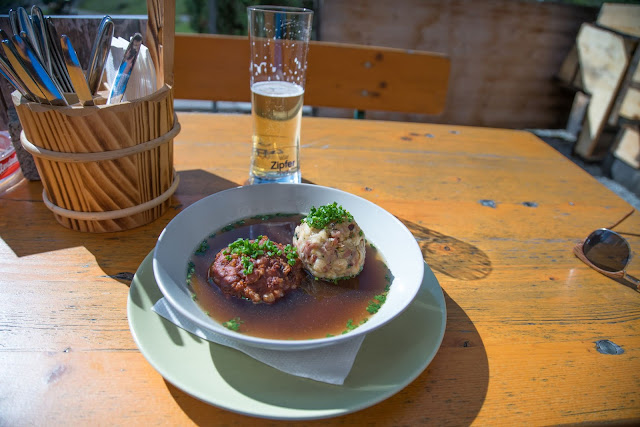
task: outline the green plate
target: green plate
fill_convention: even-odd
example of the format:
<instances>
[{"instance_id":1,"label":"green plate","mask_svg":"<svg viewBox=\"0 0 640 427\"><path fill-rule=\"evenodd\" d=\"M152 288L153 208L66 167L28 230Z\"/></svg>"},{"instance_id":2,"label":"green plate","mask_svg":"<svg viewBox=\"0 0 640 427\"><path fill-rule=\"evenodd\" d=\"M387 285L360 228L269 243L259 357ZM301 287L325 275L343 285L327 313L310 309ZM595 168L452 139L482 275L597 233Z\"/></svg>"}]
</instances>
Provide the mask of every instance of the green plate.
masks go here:
<instances>
[{"instance_id":1,"label":"green plate","mask_svg":"<svg viewBox=\"0 0 640 427\"><path fill-rule=\"evenodd\" d=\"M328 384L290 375L268 366L236 350L206 341L176 326L152 311L153 304L163 296L157 286L152 270L152 254L149 254L139 268L132 282L128 302L128 320L133 337L141 352L151 365L168 381L185 392L205 402L233 412L262 418L298 420L327 418L346 414L366 408L386 399L401 390L423 372L435 355L442 341L446 323L446 308L442 291L430 268L425 264L424 278L419 293L409 307L393 321L369 334L364 341L349 375L342 386Z\"/></svg>"}]
</instances>

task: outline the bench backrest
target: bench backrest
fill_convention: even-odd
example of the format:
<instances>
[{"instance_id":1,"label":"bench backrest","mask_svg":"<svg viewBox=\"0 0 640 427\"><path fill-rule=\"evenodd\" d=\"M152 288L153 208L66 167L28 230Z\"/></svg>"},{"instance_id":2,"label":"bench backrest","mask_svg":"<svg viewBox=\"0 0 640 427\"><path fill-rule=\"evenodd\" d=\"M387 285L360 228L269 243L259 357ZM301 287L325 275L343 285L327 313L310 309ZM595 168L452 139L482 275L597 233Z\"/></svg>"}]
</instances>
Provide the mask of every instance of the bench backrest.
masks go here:
<instances>
[{"instance_id":1,"label":"bench backrest","mask_svg":"<svg viewBox=\"0 0 640 427\"><path fill-rule=\"evenodd\" d=\"M308 55L307 79L304 98L305 104L310 106L344 108L359 110L375 110L430 114L438 114L444 111L449 79L450 59L444 55L435 53L378 47L311 41ZM249 73L249 44L248 37L178 33L175 37L174 64L174 98L181 99L250 102Z\"/></svg>"}]
</instances>

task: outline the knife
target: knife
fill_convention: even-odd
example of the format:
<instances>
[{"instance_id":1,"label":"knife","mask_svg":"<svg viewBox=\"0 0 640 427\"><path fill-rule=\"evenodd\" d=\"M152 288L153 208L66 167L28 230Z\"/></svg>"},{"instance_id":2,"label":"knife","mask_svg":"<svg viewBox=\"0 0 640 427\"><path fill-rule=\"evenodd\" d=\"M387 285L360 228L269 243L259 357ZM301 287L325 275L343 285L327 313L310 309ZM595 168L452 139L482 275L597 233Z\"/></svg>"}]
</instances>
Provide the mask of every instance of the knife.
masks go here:
<instances>
[{"instance_id":1,"label":"knife","mask_svg":"<svg viewBox=\"0 0 640 427\"><path fill-rule=\"evenodd\" d=\"M126 87L137 58L142 42L142 36L140 33L136 33L132 38L124 54L123 60L118 69L107 101L107 105L120 102L122 99L126 90Z\"/></svg>"},{"instance_id":2,"label":"knife","mask_svg":"<svg viewBox=\"0 0 640 427\"><path fill-rule=\"evenodd\" d=\"M28 90L24 84L17 75L10 64L0 55L0 72L24 97L30 101L36 101L36 97Z\"/></svg>"},{"instance_id":3,"label":"knife","mask_svg":"<svg viewBox=\"0 0 640 427\"><path fill-rule=\"evenodd\" d=\"M19 25L17 11L13 9L9 9L9 17L11 29L14 34L18 34L20 30L19 29Z\"/></svg>"},{"instance_id":4,"label":"knife","mask_svg":"<svg viewBox=\"0 0 640 427\"><path fill-rule=\"evenodd\" d=\"M50 53L48 48L47 35L44 18L42 11L38 6L34 5L31 10L31 18L33 31L38 43L41 54L41 59L49 74L53 76L53 72Z\"/></svg>"},{"instance_id":5,"label":"knife","mask_svg":"<svg viewBox=\"0 0 640 427\"><path fill-rule=\"evenodd\" d=\"M63 87L65 92L73 92L73 86L69 75L65 65L59 40L60 40L54 25L50 17L46 17L46 29L48 33L49 49L52 55L53 62L58 74L58 80Z\"/></svg>"},{"instance_id":6,"label":"knife","mask_svg":"<svg viewBox=\"0 0 640 427\"><path fill-rule=\"evenodd\" d=\"M34 32L30 18L26 11L23 7L19 7L17 10L19 26L20 32L16 32L13 34L20 34L23 30L27 35L29 41L33 46L38 57L42 60L42 55L40 51L38 41Z\"/></svg>"},{"instance_id":7,"label":"knife","mask_svg":"<svg viewBox=\"0 0 640 427\"><path fill-rule=\"evenodd\" d=\"M11 65L5 58L0 55L0 72L18 91L30 101L35 101L36 97L27 89L24 83L20 79ZM0 41L6 40L10 40L9 36L4 30L0 28Z\"/></svg>"},{"instance_id":8,"label":"knife","mask_svg":"<svg viewBox=\"0 0 640 427\"><path fill-rule=\"evenodd\" d=\"M46 104L50 104L38 85L26 70L19 57L10 39L6 39L1 41L3 50L13 69L28 90L35 96L37 101Z\"/></svg>"},{"instance_id":9,"label":"knife","mask_svg":"<svg viewBox=\"0 0 640 427\"><path fill-rule=\"evenodd\" d=\"M19 35L12 36L13 43L25 69L40 88L46 99L53 105L68 105L68 104L57 84L53 81L45 69L40 60L35 53Z\"/></svg>"},{"instance_id":10,"label":"knife","mask_svg":"<svg viewBox=\"0 0 640 427\"><path fill-rule=\"evenodd\" d=\"M72 45L71 41L67 35L61 35L61 44L66 66L74 88L79 100L82 105L93 105L92 95L86 80L75 50Z\"/></svg>"}]
</instances>

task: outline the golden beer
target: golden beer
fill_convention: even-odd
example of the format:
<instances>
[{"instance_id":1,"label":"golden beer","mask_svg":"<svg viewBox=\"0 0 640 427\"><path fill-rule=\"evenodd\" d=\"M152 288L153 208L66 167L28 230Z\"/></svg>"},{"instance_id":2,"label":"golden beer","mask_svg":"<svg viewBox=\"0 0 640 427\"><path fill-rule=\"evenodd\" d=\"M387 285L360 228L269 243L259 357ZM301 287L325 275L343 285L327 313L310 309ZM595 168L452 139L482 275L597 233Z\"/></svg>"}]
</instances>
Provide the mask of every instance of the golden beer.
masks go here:
<instances>
[{"instance_id":1,"label":"golden beer","mask_svg":"<svg viewBox=\"0 0 640 427\"><path fill-rule=\"evenodd\" d=\"M251 166L251 180L282 182L299 182L300 178L299 159L299 140L304 90L301 86L286 81L264 81L255 83L251 86L252 98L253 133L253 148Z\"/></svg>"}]
</instances>

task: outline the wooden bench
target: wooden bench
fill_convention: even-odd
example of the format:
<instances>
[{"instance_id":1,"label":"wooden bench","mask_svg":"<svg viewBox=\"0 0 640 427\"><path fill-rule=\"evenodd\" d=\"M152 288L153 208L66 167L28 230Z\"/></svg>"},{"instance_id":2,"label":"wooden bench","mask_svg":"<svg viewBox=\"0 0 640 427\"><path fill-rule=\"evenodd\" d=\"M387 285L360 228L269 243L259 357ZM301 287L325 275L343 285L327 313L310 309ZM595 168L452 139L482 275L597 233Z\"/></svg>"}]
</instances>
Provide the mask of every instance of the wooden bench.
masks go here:
<instances>
[{"instance_id":1,"label":"wooden bench","mask_svg":"<svg viewBox=\"0 0 640 427\"><path fill-rule=\"evenodd\" d=\"M363 111L374 110L429 114L439 114L444 111L447 95L450 67L450 59L443 54L378 47L311 41L309 49L307 79L304 98L305 106L345 108ZM176 99L250 102L249 71L249 43L247 37L239 36L176 34L174 55L174 94Z\"/></svg>"}]
</instances>

